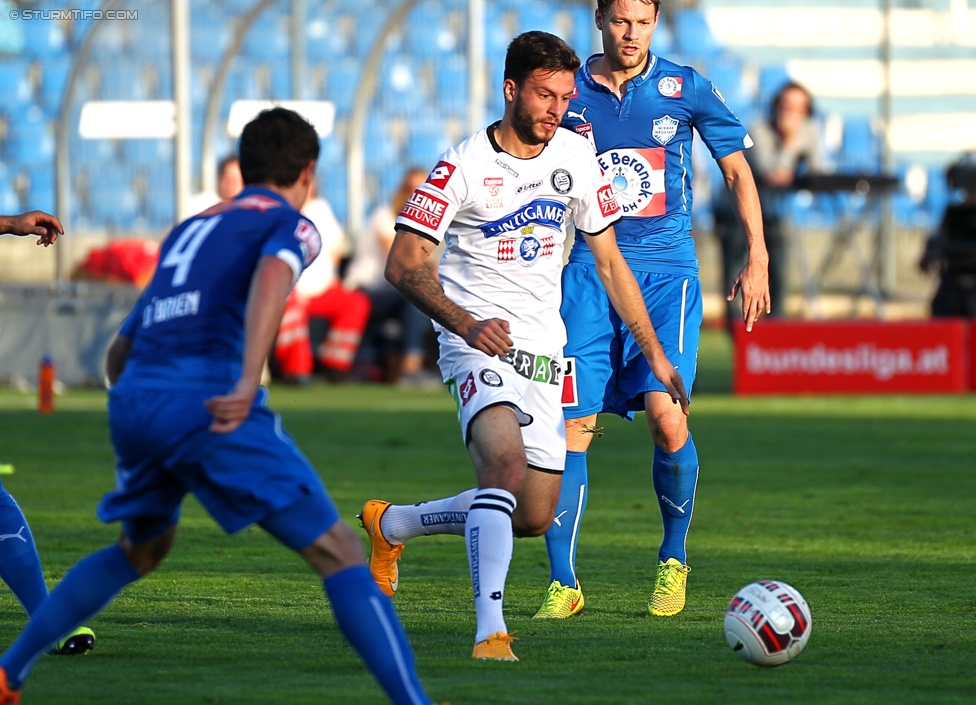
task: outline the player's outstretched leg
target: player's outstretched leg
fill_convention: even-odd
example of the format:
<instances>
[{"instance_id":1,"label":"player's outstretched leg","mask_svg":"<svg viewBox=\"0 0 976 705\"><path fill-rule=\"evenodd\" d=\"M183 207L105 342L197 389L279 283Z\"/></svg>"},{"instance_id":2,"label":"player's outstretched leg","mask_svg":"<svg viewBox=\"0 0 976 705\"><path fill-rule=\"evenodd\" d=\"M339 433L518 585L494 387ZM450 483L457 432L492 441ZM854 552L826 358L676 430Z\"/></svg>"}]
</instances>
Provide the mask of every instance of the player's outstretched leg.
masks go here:
<instances>
[{"instance_id":1,"label":"player's outstretched leg","mask_svg":"<svg viewBox=\"0 0 976 705\"><path fill-rule=\"evenodd\" d=\"M476 492L474 488L452 497L409 505L394 505L383 500L373 499L365 503L358 517L371 542L369 569L381 592L391 598L399 587L398 561L402 553L405 541L422 535L449 534L463 536L467 513Z\"/></svg>"},{"instance_id":2,"label":"player's outstretched leg","mask_svg":"<svg viewBox=\"0 0 976 705\"><path fill-rule=\"evenodd\" d=\"M656 446L652 474L654 487L661 511L664 530L664 537L659 553L655 587L648 607L650 614L657 616L672 616L677 614L685 607L687 576L690 570L686 563L686 539L692 517L699 468L697 451L690 433L686 442L678 451L668 452Z\"/></svg>"},{"instance_id":3,"label":"player's outstretched leg","mask_svg":"<svg viewBox=\"0 0 976 705\"><path fill-rule=\"evenodd\" d=\"M544 602L533 618L540 619L556 619L569 617L581 612L584 607L584 599L576 574L576 550L581 520L586 507L588 494L587 453L568 451L559 499L552 524L545 534L546 546L550 563L551 581Z\"/></svg>"},{"instance_id":4,"label":"player's outstretched leg","mask_svg":"<svg viewBox=\"0 0 976 705\"><path fill-rule=\"evenodd\" d=\"M503 600L506 579L513 552L513 539L512 516L516 506L516 498L509 492L500 488L485 488L477 491L468 513L465 532L477 619L477 628L473 658L485 660L518 661L511 648L512 637L508 632L503 615Z\"/></svg>"},{"instance_id":5,"label":"player's outstretched leg","mask_svg":"<svg viewBox=\"0 0 976 705\"><path fill-rule=\"evenodd\" d=\"M30 617L48 596L48 592L39 557L29 526L19 506L11 495L0 485L0 579L10 587ZM94 633L85 626L80 628L56 644L50 653L64 655L85 654L94 647L95 640Z\"/></svg>"},{"instance_id":6,"label":"player's outstretched leg","mask_svg":"<svg viewBox=\"0 0 976 705\"><path fill-rule=\"evenodd\" d=\"M114 544L84 558L74 566L31 616L30 621L19 637L0 658L0 666L8 689L18 690L26 679L33 665L47 649L84 622L97 614L127 585L138 579L140 575L129 561L120 545Z\"/></svg>"},{"instance_id":7,"label":"player's outstretched leg","mask_svg":"<svg viewBox=\"0 0 976 705\"><path fill-rule=\"evenodd\" d=\"M0 579L10 587L28 615L32 614L48 595L48 591L43 575L41 564L31 532L26 519L16 501L0 484Z\"/></svg>"}]
</instances>

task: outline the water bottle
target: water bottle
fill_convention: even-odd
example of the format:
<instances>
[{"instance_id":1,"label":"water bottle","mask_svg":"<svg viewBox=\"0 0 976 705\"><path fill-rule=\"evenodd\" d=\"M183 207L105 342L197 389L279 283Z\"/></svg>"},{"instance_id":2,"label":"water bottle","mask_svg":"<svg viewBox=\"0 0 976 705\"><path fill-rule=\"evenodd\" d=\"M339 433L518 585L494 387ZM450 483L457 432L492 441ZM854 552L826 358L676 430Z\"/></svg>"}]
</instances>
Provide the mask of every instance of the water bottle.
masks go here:
<instances>
[{"instance_id":1,"label":"water bottle","mask_svg":"<svg viewBox=\"0 0 976 705\"><path fill-rule=\"evenodd\" d=\"M39 369L38 384L38 409L41 414L50 414L54 412L54 392L55 368L52 359L48 356L44 356L41 361Z\"/></svg>"}]
</instances>

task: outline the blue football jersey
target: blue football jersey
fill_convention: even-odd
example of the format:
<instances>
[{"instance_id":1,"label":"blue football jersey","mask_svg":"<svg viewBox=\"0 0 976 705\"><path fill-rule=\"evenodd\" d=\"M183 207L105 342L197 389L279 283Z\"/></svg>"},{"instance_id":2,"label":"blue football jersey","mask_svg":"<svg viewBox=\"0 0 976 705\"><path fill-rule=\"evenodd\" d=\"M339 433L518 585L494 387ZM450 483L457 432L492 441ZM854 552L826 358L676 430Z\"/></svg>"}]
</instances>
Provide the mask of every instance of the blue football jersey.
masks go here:
<instances>
[{"instance_id":1,"label":"blue football jersey","mask_svg":"<svg viewBox=\"0 0 976 705\"><path fill-rule=\"evenodd\" d=\"M266 255L278 256L294 270L294 282L319 253L322 241L314 225L272 190L261 187L248 187L232 201L224 202L179 224L163 242L155 275L119 331L134 341L119 383L140 385L234 383L240 375L244 345L245 310L253 274L260 258Z\"/></svg>"},{"instance_id":2,"label":"blue football jersey","mask_svg":"<svg viewBox=\"0 0 976 705\"><path fill-rule=\"evenodd\" d=\"M594 79L589 67L592 57L580 68L576 81L577 91L561 124L588 138L598 154L599 164L612 184L623 219L614 226L621 251L633 270L662 273L697 274L698 266L691 230L693 127L716 160L751 146L752 142L745 128L727 105L716 87L695 70L651 55L646 70L628 83L622 100ZM593 257L582 236L578 234L569 261L593 263Z\"/></svg>"}]
</instances>

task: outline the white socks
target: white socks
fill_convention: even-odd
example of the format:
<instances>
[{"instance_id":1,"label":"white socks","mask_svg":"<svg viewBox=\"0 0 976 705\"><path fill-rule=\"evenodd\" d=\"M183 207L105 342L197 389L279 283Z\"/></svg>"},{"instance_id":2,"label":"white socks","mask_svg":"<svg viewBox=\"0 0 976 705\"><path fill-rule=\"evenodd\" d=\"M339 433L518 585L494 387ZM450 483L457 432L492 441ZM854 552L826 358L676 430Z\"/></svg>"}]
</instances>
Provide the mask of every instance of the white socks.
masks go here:
<instances>
[{"instance_id":1,"label":"white socks","mask_svg":"<svg viewBox=\"0 0 976 705\"><path fill-rule=\"evenodd\" d=\"M390 543L398 544L419 536L441 534L465 535L465 524L468 510L477 492L475 488L452 497L409 505L392 505L382 514L380 527L384 536Z\"/></svg>"},{"instance_id":2,"label":"white socks","mask_svg":"<svg viewBox=\"0 0 976 705\"><path fill-rule=\"evenodd\" d=\"M475 643L483 641L496 632L507 632L502 607L506 579L513 552L512 514L516 506L516 498L506 490L497 488L486 488L477 491L468 511L465 534L474 595L477 620Z\"/></svg>"}]
</instances>

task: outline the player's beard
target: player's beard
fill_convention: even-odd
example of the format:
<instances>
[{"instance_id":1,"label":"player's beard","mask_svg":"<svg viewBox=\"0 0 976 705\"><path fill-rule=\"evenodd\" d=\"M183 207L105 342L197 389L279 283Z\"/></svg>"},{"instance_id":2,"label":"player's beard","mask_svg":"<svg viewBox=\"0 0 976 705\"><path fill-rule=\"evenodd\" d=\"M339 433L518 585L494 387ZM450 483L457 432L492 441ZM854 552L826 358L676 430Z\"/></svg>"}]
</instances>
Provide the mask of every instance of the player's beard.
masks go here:
<instances>
[{"instance_id":1,"label":"player's beard","mask_svg":"<svg viewBox=\"0 0 976 705\"><path fill-rule=\"evenodd\" d=\"M636 68L643 68L647 62L648 56L648 51L639 49L637 53L629 56L623 53L624 45L618 45L617 50L614 57L617 64L616 70L630 70Z\"/></svg>"},{"instance_id":2,"label":"player's beard","mask_svg":"<svg viewBox=\"0 0 976 705\"><path fill-rule=\"evenodd\" d=\"M535 130L537 122L527 111L521 98L517 96L514 103L512 117L512 127L516 135L520 141L527 145L534 145L547 144L551 139L554 133L548 133L541 137Z\"/></svg>"}]
</instances>

